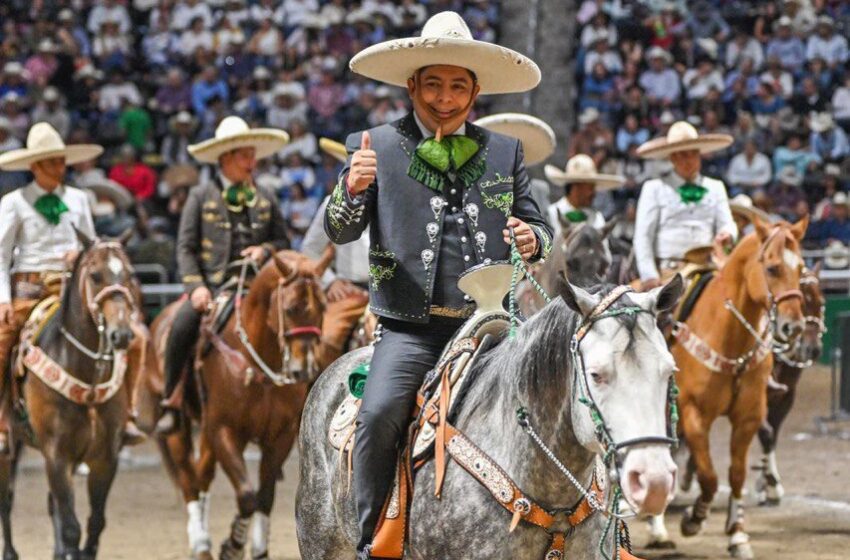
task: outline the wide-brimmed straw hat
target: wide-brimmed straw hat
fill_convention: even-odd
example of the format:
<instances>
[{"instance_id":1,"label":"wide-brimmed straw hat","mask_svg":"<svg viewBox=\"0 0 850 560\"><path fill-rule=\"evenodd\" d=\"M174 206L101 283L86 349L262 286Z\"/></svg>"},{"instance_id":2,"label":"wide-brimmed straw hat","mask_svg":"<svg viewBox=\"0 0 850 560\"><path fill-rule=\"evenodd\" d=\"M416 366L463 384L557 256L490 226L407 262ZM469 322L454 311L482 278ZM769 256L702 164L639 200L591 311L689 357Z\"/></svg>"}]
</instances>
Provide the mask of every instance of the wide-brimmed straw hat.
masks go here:
<instances>
[{"instance_id":1,"label":"wide-brimmed straw hat","mask_svg":"<svg viewBox=\"0 0 850 560\"><path fill-rule=\"evenodd\" d=\"M64 157L66 165L72 165L91 160L102 154L104 150L102 146L93 144L84 144L66 145L57 131L49 124L45 122L39 122L32 126L28 134L25 148L13 150L0 155L0 169L8 171L22 171L29 170L31 165L42 160L58 157Z\"/></svg>"},{"instance_id":2,"label":"wide-brimmed straw hat","mask_svg":"<svg viewBox=\"0 0 850 560\"><path fill-rule=\"evenodd\" d=\"M320 149L337 160L343 163L347 161L348 155L345 145L337 141L323 137L319 139L319 145Z\"/></svg>"},{"instance_id":3,"label":"wide-brimmed straw hat","mask_svg":"<svg viewBox=\"0 0 850 560\"><path fill-rule=\"evenodd\" d=\"M569 159L564 170L552 165L546 165L544 171L547 178L556 185L561 186L574 183L594 183L598 190L610 190L621 186L625 181L625 177L598 173L595 163L591 157L585 154L578 154Z\"/></svg>"},{"instance_id":4,"label":"wide-brimmed straw hat","mask_svg":"<svg viewBox=\"0 0 850 560\"><path fill-rule=\"evenodd\" d=\"M198 170L193 164L178 164L170 166L163 174L162 178L171 193L181 188L188 188L194 186L199 183L200 175Z\"/></svg>"},{"instance_id":5,"label":"wide-brimmed straw hat","mask_svg":"<svg viewBox=\"0 0 850 560\"><path fill-rule=\"evenodd\" d=\"M484 117L475 121L474 124L494 132L519 139L523 147L526 165L531 166L546 160L554 152L556 145L555 133L549 125L540 119L531 115L516 113L502 113Z\"/></svg>"},{"instance_id":6,"label":"wide-brimmed straw hat","mask_svg":"<svg viewBox=\"0 0 850 560\"><path fill-rule=\"evenodd\" d=\"M770 223L771 219L769 215L759 208L755 207L751 198L745 194L739 194L732 198L729 202L730 209L733 215L738 215L750 221L755 217L766 223Z\"/></svg>"},{"instance_id":7,"label":"wide-brimmed straw hat","mask_svg":"<svg viewBox=\"0 0 850 560\"><path fill-rule=\"evenodd\" d=\"M204 163L217 163L219 158L223 154L237 149L249 147L255 148L256 152L255 156L257 160L273 155L289 142L289 136L284 130L267 128L250 128L244 120L235 116L229 116L222 120L216 129L214 138L189 146L187 151L197 160Z\"/></svg>"},{"instance_id":8,"label":"wide-brimmed straw hat","mask_svg":"<svg viewBox=\"0 0 850 560\"><path fill-rule=\"evenodd\" d=\"M817 113L812 116L810 122L810 128L816 132L824 132L834 127L834 120L831 114L827 112L820 112L822 113Z\"/></svg>"},{"instance_id":9,"label":"wide-brimmed straw hat","mask_svg":"<svg viewBox=\"0 0 850 560\"><path fill-rule=\"evenodd\" d=\"M95 179L79 181L77 185L78 187L92 191L97 197L105 197L112 201L116 208L122 211L128 210L134 203L134 199L132 195L128 190L118 183L105 177L96 177Z\"/></svg>"},{"instance_id":10,"label":"wide-brimmed straw hat","mask_svg":"<svg viewBox=\"0 0 850 560\"><path fill-rule=\"evenodd\" d=\"M648 159L660 159L667 158L671 153L693 150L699 150L702 155L726 148L733 143L733 137L727 134L710 133L701 135L694 126L684 120L672 124L665 137L656 138L642 144L637 151L638 156Z\"/></svg>"},{"instance_id":11,"label":"wide-brimmed straw hat","mask_svg":"<svg viewBox=\"0 0 850 560\"><path fill-rule=\"evenodd\" d=\"M355 55L350 62L350 69L354 72L375 80L406 88L407 80L420 68L435 65L450 65L468 69L476 75L481 94L491 94L525 92L537 86L541 78L540 68L531 59L513 50L494 44L473 39L471 32L459 14L449 11L434 14L425 24L420 36L386 41L369 47Z\"/></svg>"}]
</instances>

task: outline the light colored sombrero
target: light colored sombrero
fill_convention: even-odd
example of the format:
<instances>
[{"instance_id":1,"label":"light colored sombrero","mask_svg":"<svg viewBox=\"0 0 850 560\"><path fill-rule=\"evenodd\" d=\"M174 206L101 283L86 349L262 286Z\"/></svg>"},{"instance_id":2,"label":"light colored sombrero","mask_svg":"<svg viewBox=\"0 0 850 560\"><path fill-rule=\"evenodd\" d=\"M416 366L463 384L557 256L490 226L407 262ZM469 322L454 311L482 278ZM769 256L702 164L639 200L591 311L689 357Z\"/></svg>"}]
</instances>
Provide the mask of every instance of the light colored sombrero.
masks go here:
<instances>
[{"instance_id":1,"label":"light colored sombrero","mask_svg":"<svg viewBox=\"0 0 850 560\"><path fill-rule=\"evenodd\" d=\"M462 67L474 72L477 77L481 94L492 94L524 92L537 86L541 78L540 68L531 59L513 50L491 43L475 40L465 22L457 12L446 11L434 15L425 23L420 36L387 41L368 47L354 56L350 62L350 69L354 72L375 80L406 88L407 80L423 67L434 65L448 65Z\"/></svg>"},{"instance_id":2,"label":"light colored sombrero","mask_svg":"<svg viewBox=\"0 0 850 560\"><path fill-rule=\"evenodd\" d=\"M187 151L197 160L204 163L218 163L219 157L223 154L240 148L251 147L256 149L256 160L262 159L273 155L289 142L289 136L284 130L265 128L250 128L244 120L235 116L229 116L222 120L216 129L214 138L189 146Z\"/></svg>"},{"instance_id":3,"label":"light colored sombrero","mask_svg":"<svg viewBox=\"0 0 850 560\"><path fill-rule=\"evenodd\" d=\"M319 145L320 149L337 160L343 163L347 161L348 155L345 145L341 143L328 138L323 137L319 139Z\"/></svg>"},{"instance_id":4,"label":"light colored sombrero","mask_svg":"<svg viewBox=\"0 0 850 560\"><path fill-rule=\"evenodd\" d=\"M698 150L703 154L714 152L725 148L733 143L733 137L727 134L700 134L693 125L685 121L678 121L671 126L665 137L656 138L642 144L637 150L637 155L646 159L661 159L666 158L672 153L691 150Z\"/></svg>"},{"instance_id":5,"label":"light colored sombrero","mask_svg":"<svg viewBox=\"0 0 850 560\"><path fill-rule=\"evenodd\" d=\"M91 160L102 154L104 150L102 146L91 144L84 144L66 145L57 131L49 124L45 122L39 122L32 126L27 137L26 148L12 150L0 155L0 169L8 171L22 171L29 170L31 165L42 160L58 157L64 157L66 165L71 165Z\"/></svg>"},{"instance_id":6,"label":"light colored sombrero","mask_svg":"<svg viewBox=\"0 0 850 560\"><path fill-rule=\"evenodd\" d=\"M118 209L123 211L129 209L134 203L134 199L130 192L121 185L114 181L106 178L100 180L95 180L78 183L77 187L90 190L97 196L101 196L110 199Z\"/></svg>"},{"instance_id":7,"label":"light colored sombrero","mask_svg":"<svg viewBox=\"0 0 850 560\"><path fill-rule=\"evenodd\" d=\"M477 120L473 124L497 133L519 139L523 147L526 165L531 166L546 160L554 152L556 145L556 138L554 132L550 126L539 118L529 115L517 113L502 113L487 116Z\"/></svg>"},{"instance_id":8,"label":"light colored sombrero","mask_svg":"<svg viewBox=\"0 0 850 560\"><path fill-rule=\"evenodd\" d=\"M765 223L769 223L772 221L769 215L759 208L755 207L751 198L745 194L739 194L731 199L729 202L730 209L734 215L738 215L752 222L754 217L757 217Z\"/></svg>"},{"instance_id":9,"label":"light colored sombrero","mask_svg":"<svg viewBox=\"0 0 850 560\"><path fill-rule=\"evenodd\" d=\"M621 176L597 173L596 165L592 158L585 154L577 154L568 161L565 169L561 169L553 165L546 165L544 171L547 178L557 186L563 186L574 183L594 183L598 190L609 190L617 188L625 182L625 178Z\"/></svg>"}]
</instances>

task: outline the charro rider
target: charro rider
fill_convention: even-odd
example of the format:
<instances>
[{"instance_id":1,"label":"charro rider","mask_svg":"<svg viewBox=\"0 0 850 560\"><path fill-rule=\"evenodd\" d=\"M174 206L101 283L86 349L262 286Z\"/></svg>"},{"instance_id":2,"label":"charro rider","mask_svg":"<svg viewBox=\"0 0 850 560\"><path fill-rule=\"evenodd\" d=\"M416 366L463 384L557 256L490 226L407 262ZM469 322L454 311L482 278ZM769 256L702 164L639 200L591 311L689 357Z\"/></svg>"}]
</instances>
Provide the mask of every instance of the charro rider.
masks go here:
<instances>
[{"instance_id":1,"label":"charro rider","mask_svg":"<svg viewBox=\"0 0 850 560\"><path fill-rule=\"evenodd\" d=\"M318 359L319 366L322 370L343 354L346 344L368 307L369 259L369 235L367 227L356 241L332 249L335 253L333 263L326 272L322 280L326 290L327 302L322 324L322 342ZM324 229L324 211L331 197L327 197L321 205L302 242L301 251L309 258L319 260L332 243ZM344 163L347 159L347 152L344 145L322 137L319 143L322 150Z\"/></svg>"},{"instance_id":2,"label":"charro rider","mask_svg":"<svg viewBox=\"0 0 850 560\"><path fill-rule=\"evenodd\" d=\"M164 364L166 385L163 403L164 413L156 428L159 433L168 433L176 429L178 418L174 390L197 342L201 318L211 305L214 290L223 284L229 264L242 259L251 259L259 265L276 251L289 247L285 224L275 195L255 186L252 175L258 160L271 156L288 143L288 135L282 130L260 128L252 129L239 117L231 116L222 120L216 130L214 138L189 146L189 152L200 163L218 165L219 172L214 179L191 190L181 215L177 245L178 270L189 297L178 310L166 344Z\"/></svg>"},{"instance_id":3,"label":"charro rider","mask_svg":"<svg viewBox=\"0 0 850 560\"><path fill-rule=\"evenodd\" d=\"M565 189L564 196L548 208L548 220L555 231L556 238L561 237L563 225L575 225L588 222L597 229L602 229L605 225L605 219L601 212L592 207L593 201L597 190L609 190L621 186L625 181L625 177L598 173L593 159L585 154L577 154L568 160L566 168L562 170L552 165L546 165L544 169L547 178L554 184Z\"/></svg>"},{"instance_id":4,"label":"charro rider","mask_svg":"<svg viewBox=\"0 0 850 560\"><path fill-rule=\"evenodd\" d=\"M82 248L75 232L75 228L90 238L96 237L87 193L64 184L66 166L97 158L104 150L98 145L65 145L59 134L50 124L42 122L33 125L28 134L26 148L11 151L0 156L0 169L7 171L30 171L34 178L29 184L6 195L0 201L0 391L2 398L0 409L0 452L9 453L9 427L8 418L11 402L11 369L8 363L12 347L17 343L26 320L37 303L47 296L59 293L63 273ZM144 436L130 419L125 427L125 443L138 443Z\"/></svg>"},{"instance_id":5,"label":"charro rider","mask_svg":"<svg viewBox=\"0 0 850 560\"><path fill-rule=\"evenodd\" d=\"M644 290L657 286L685 264L685 257L689 250L713 246L720 253L733 242L737 235L737 229L730 210L726 189L722 181L701 175L701 155L725 148L733 142L732 136L724 134L699 134L691 124L680 120L671 126L666 136L651 140L638 147L638 156L649 159L669 158L673 169L662 177L645 181L638 201L634 240L634 249L641 285Z\"/></svg>"},{"instance_id":6,"label":"charro rider","mask_svg":"<svg viewBox=\"0 0 850 560\"><path fill-rule=\"evenodd\" d=\"M367 48L352 59L350 66L353 72L394 85L407 87L414 110L402 120L349 136L347 146L350 156L325 212L325 228L332 241L342 244L356 240L370 223L370 308L380 319L382 334L374 352L357 422L353 463L359 526L358 558L369 558L374 529L393 479L399 445L409 421L416 393L426 372L433 367L448 340L471 311L471 304L456 286L459 275L476 264L509 257L509 229L513 228L522 258L536 260L546 256L551 245L551 233L530 193L521 144L515 139L495 134L465 121L478 95L526 91L536 86L541 76L535 62L506 48L472 39L469 29L458 14L445 11L427 20L420 37L390 41Z\"/></svg>"}]
</instances>

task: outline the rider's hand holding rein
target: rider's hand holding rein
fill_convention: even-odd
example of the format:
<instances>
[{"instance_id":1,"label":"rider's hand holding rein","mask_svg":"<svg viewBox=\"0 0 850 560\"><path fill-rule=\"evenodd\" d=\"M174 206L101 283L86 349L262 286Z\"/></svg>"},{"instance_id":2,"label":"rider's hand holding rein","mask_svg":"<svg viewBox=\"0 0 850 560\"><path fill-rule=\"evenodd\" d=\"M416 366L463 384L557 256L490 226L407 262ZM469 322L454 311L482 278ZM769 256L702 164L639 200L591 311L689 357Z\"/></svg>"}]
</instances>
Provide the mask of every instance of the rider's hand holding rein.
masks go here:
<instances>
[{"instance_id":1,"label":"rider's hand holding rein","mask_svg":"<svg viewBox=\"0 0 850 560\"><path fill-rule=\"evenodd\" d=\"M529 225L515 217L510 217L507 222L506 227L503 231L503 237L506 244L510 245L511 241L509 228L513 228L516 241L517 247L523 260L528 260L536 254L538 249L538 244L537 237Z\"/></svg>"},{"instance_id":2,"label":"rider's hand holding rein","mask_svg":"<svg viewBox=\"0 0 850 560\"><path fill-rule=\"evenodd\" d=\"M192 291L190 298L193 308L200 313L205 313L211 304L212 302L212 295L210 290L205 286L199 286Z\"/></svg>"},{"instance_id":3,"label":"rider's hand holding rein","mask_svg":"<svg viewBox=\"0 0 850 560\"><path fill-rule=\"evenodd\" d=\"M360 149L354 152L352 156L350 169L347 180L347 186L349 193L353 196L359 195L363 192L375 181L377 172L377 165L376 152L371 149L371 139L368 131L364 131L362 134Z\"/></svg>"},{"instance_id":4,"label":"rider's hand holding rein","mask_svg":"<svg viewBox=\"0 0 850 560\"><path fill-rule=\"evenodd\" d=\"M263 246L259 245L255 245L246 248L240 253L242 257L247 258L253 261L258 265L262 265L269 255L269 251Z\"/></svg>"}]
</instances>

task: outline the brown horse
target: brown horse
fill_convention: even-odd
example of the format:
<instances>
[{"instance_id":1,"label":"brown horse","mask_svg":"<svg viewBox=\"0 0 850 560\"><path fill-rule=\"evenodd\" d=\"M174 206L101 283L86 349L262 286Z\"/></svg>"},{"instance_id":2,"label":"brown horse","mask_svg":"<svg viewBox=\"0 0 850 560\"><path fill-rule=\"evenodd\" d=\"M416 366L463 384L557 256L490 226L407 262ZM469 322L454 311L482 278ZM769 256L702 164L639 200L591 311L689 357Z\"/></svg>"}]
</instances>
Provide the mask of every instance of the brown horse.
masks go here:
<instances>
[{"instance_id":1,"label":"brown horse","mask_svg":"<svg viewBox=\"0 0 850 560\"><path fill-rule=\"evenodd\" d=\"M702 529L718 486L718 478L712 463L709 447L709 432L714 421L720 416L727 415L732 426L730 480L731 491L726 528L730 536L729 551L735 557L752 558L748 535L744 531L742 492L746 476L749 446L767 413L767 381L773 367L771 337L774 345L791 346L803 330L802 294L799 288L802 269L799 243L805 234L808 217L793 225L785 223L771 226L755 221L755 232L744 238L733 251L723 269L708 284L687 321L676 325L671 349L678 366L680 423L679 428L687 442L701 491L694 505L686 511L681 524L682 535L693 536Z\"/></svg>"},{"instance_id":2,"label":"brown horse","mask_svg":"<svg viewBox=\"0 0 850 560\"><path fill-rule=\"evenodd\" d=\"M794 346L786 351L775 354L773 374L776 381L786 387L786 391L768 391L768 414L758 433L763 453L761 464L758 468L761 472L756 483L759 503L765 505L778 505L784 494L776 459L776 446L781 426L790 411L795 399L797 386L802 372L819 358L822 350L822 336L826 329L824 323L825 301L818 278L820 263L812 270L806 270L801 278L800 285L803 296L803 309L805 324L805 330Z\"/></svg>"},{"instance_id":3,"label":"brown horse","mask_svg":"<svg viewBox=\"0 0 850 560\"><path fill-rule=\"evenodd\" d=\"M212 348L196 364L195 399L189 391L184 402L184 421L179 432L162 440L166 465L182 492L189 516L188 531L193 558L211 558L211 543L208 526L208 491L214 476L216 462L220 463L236 491L238 508L229 537L222 543L220 559L243 558L252 517L254 521L251 546L253 558L266 558L268 554L269 517L274 502L276 481L282 476L282 466L292 447L310 383L319 373L314 357L318 350L325 301L317 276L321 268L294 251L281 251L265 264L253 280L245 298L238 294L235 311L219 334L207 333ZM152 324L152 333L157 345L158 367L148 369L148 375L160 375L163 345L178 304L171 304ZM262 453L259 471L259 489L255 490L250 481L242 454L249 442L257 443ZM199 459L194 460L190 418L200 422ZM158 385L157 381L148 379L142 386L149 389Z\"/></svg>"},{"instance_id":4,"label":"brown horse","mask_svg":"<svg viewBox=\"0 0 850 560\"><path fill-rule=\"evenodd\" d=\"M64 290L59 308L42 329L37 339L23 349L22 361L28 371L24 394L29 423L19 417L13 428L14 452L11 457L0 457L0 501L4 538L3 560L13 560L19 558L12 544L11 517L13 488L17 464L29 431L44 458L49 487L48 506L54 529L54 558L64 560L93 559L97 555L99 539L105 525L105 505L117 468L124 427L130 413L128 383L124 383L124 375L128 373L126 351L134 337L137 290L130 263L120 242L91 241L78 232L83 248ZM84 548L80 550L81 528L75 513L72 474L81 462L89 466L88 489L91 509Z\"/></svg>"}]
</instances>

